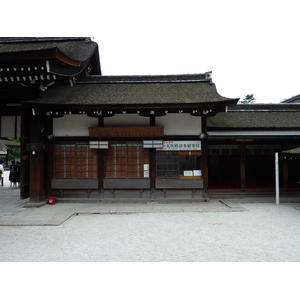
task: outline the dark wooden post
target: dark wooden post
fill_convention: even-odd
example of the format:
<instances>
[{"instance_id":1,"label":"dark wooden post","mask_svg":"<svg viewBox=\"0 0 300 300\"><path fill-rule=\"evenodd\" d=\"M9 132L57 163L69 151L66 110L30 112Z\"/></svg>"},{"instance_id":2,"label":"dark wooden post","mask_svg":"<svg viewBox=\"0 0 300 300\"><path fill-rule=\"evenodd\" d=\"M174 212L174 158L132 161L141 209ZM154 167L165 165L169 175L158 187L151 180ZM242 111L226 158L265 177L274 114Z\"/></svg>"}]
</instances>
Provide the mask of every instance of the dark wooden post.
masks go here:
<instances>
[{"instance_id":1,"label":"dark wooden post","mask_svg":"<svg viewBox=\"0 0 300 300\"><path fill-rule=\"evenodd\" d=\"M46 150L44 158L45 158L45 167L46 165L45 174L45 195L48 196L52 196L48 194L51 190L51 181L53 177L54 169L53 171L54 152L53 131L53 118L49 116L48 115L45 119L45 127L44 131L45 141Z\"/></svg>"},{"instance_id":2,"label":"dark wooden post","mask_svg":"<svg viewBox=\"0 0 300 300\"><path fill-rule=\"evenodd\" d=\"M103 116L99 116L98 119L98 127L104 127L104 117Z\"/></svg>"},{"instance_id":3,"label":"dark wooden post","mask_svg":"<svg viewBox=\"0 0 300 300\"><path fill-rule=\"evenodd\" d=\"M30 128L30 114L29 109L25 108L21 108L21 155L20 160L21 158L20 164L21 162L20 177L21 186L20 191L20 197L21 199L25 199L30 197L30 171L29 156L27 151L26 150L26 146L28 142L29 144Z\"/></svg>"},{"instance_id":4,"label":"dark wooden post","mask_svg":"<svg viewBox=\"0 0 300 300\"><path fill-rule=\"evenodd\" d=\"M208 145L207 136L207 118L204 116L201 117L202 127L202 133L204 134L204 138L201 140L201 144L202 164L202 168L203 186L203 198L208 198L208 150L207 143Z\"/></svg>"},{"instance_id":5,"label":"dark wooden post","mask_svg":"<svg viewBox=\"0 0 300 300\"><path fill-rule=\"evenodd\" d=\"M99 184L98 189L99 194L101 194L102 200L104 197L103 180L104 180L105 176L105 151L107 150L99 150L98 153L98 180ZM104 127L104 118L103 116L99 116L98 119L98 127Z\"/></svg>"},{"instance_id":6,"label":"dark wooden post","mask_svg":"<svg viewBox=\"0 0 300 300\"><path fill-rule=\"evenodd\" d=\"M44 114L39 114L36 112L30 116L30 148L29 146L30 152L30 201L35 203L39 202L43 202L45 200L44 173L44 161L45 163L44 157L45 153L42 147L44 144L44 118L45 118Z\"/></svg>"},{"instance_id":7,"label":"dark wooden post","mask_svg":"<svg viewBox=\"0 0 300 300\"><path fill-rule=\"evenodd\" d=\"M153 194L154 197L155 193L155 188L156 170L156 149L150 149L150 172L149 174L151 182L150 184L151 194L151 199ZM155 116L150 116L150 126L154 126L156 125L156 121Z\"/></svg>"},{"instance_id":8,"label":"dark wooden post","mask_svg":"<svg viewBox=\"0 0 300 300\"><path fill-rule=\"evenodd\" d=\"M240 188L244 190L246 187L246 147L244 143L240 145Z\"/></svg>"},{"instance_id":9,"label":"dark wooden post","mask_svg":"<svg viewBox=\"0 0 300 300\"><path fill-rule=\"evenodd\" d=\"M279 162L280 165L279 172L282 177L280 179L282 183L282 186L284 190L288 190L289 186L289 182L288 165L288 161L289 159L283 155L281 155ZM285 141L281 143L281 145L280 152L288 149L288 143L289 142Z\"/></svg>"},{"instance_id":10,"label":"dark wooden post","mask_svg":"<svg viewBox=\"0 0 300 300\"><path fill-rule=\"evenodd\" d=\"M282 156L281 163L282 177L283 187L286 191L288 188L288 158L286 158L283 156Z\"/></svg>"}]
</instances>

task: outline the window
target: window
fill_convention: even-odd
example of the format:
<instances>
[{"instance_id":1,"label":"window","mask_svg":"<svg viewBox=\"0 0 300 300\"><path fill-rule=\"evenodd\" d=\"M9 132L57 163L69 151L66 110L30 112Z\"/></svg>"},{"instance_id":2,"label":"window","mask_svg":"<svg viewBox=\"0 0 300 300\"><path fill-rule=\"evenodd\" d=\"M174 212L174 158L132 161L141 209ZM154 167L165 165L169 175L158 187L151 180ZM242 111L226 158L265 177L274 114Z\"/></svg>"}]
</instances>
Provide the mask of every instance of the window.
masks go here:
<instances>
[{"instance_id":1,"label":"window","mask_svg":"<svg viewBox=\"0 0 300 300\"><path fill-rule=\"evenodd\" d=\"M178 177L179 175L180 170L179 159L179 155L168 155L164 156L157 156L157 177Z\"/></svg>"},{"instance_id":2,"label":"window","mask_svg":"<svg viewBox=\"0 0 300 300\"><path fill-rule=\"evenodd\" d=\"M185 170L195 170L199 169L198 166L198 158L201 152L197 151L187 151L183 152L173 151L166 152L165 150L161 152L157 152L156 162L157 178L166 177L174 177L178 178L182 175Z\"/></svg>"},{"instance_id":3,"label":"window","mask_svg":"<svg viewBox=\"0 0 300 300\"><path fill-rule=\"evenodd\" d=\"M149 149L144 149L142 143L133 143L130 142L126 143L111 143L110 148L106 151L105 160L105 178L144 178L144 164L149 164Z\"/></svg>"},{"instance_id":4,"label":"window","mask_svg":"<svg viewBox=\"0 0 300 300\"><path fill-rule=\"evenodd\" d=\"M75 144L56 144L54 147L54 178L97 178L98 161L97 156L97 151L89 148L88 144L73 143Z\"/></svg>"}]
</instances>

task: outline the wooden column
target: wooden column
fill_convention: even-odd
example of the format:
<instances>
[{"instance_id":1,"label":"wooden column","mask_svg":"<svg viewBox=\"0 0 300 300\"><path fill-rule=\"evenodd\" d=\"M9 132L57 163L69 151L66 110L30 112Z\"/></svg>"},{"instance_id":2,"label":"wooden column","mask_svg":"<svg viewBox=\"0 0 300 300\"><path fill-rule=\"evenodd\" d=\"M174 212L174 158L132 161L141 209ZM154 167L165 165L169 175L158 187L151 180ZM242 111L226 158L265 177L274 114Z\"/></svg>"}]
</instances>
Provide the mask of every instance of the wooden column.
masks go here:
<instances>
[{"instance_id":1,"label":"wooden column","mask_svg":"<svg viewBox=\"0 0 300 300\"><path fill-rule=\"evenodd\" d=\"M150 184L151 192L151 198L153 194L154 196L155 194L155 188L156 170L156 149L150 149L150 174L149 174L151 182ZM150 116L150 126L154 126L156 125L156 121L155 116Z\"/></svg>"},{"instance_id":2,"label":"wooden column","mask_svg":"<svg viewBox=\"0 0 300 300\"><path fill-rule=\"evenodd\" d=\"M282 156L281 163L282 177L283 187L286 191L288 188L288 158L286 158L283 156Z\"/></svg>"},{"instance_id":3,"label":"wooden column","mask_svg":"<svg viewBox=\"0 0 300 300\"><path fill-rule=\"evenodd\" d=\"M151 191L153 192L155 189L156 170L156 149L150 149L150 172L151 186Z\"/></svg>"},{"instance_id":4,"label":"wooden column","mask_svg":"<svg viewBox=\"0 0 300 300\"><path fill-rule=\"evenodd\" d=\"M99 116L98 119L98 126L100 127L104 127L104 117L103 116Z\"/></svg>"},{"instance_id":5,"label":"wooden column","mask_svg":"<svg viewBox=\"0 0 300 300\"><path fill-rule=\"evenodd\" d=\"M103 182L103 181L105 177L105 152L106 150L100 149L102 150L98 150L98 172L99 188L98 192L101 194L102 198L104 197Z\"/></svg>"},{"instance_id":6,"label":"wooden column","mask_svg":"<svg viewBox=\"0 0 300 300\"><path fill-rule=\"evenodd\" d=\"M208 138L205 138L201 140L201 144L202 164L202 168L203 186L203 198L208 198L208 149L207 145L208 143L207 139ZM202 127L202 133L204 133L206 137L207 137L207 118L204 116L201 117Z\"/></svg>"},{"instance_id":7,"label":"wooden column","mask_svg":"<svg viewBox=\"0 0 300 300\"><path fill-rule=\"evenodd\" d=\"M21 151L20 156L21 162L20 160L21 165L20 172L20 181L21 185L20 192L20 197L21 199L25 199L30 197L30 172L29 155L27 151L26 150L26 144L29 143L30 129L30 113L28 109L22 107L21 112Z\"/></svg>"},{"instance_id":8,"label":"wooden column","mask_svg":"<svg viewBox=\"0 0 300 300\"><path fill-rule=\"evenodd\" d=\"M240 187L241 189L245 189L246 187L246 148L245 144L241 144L240 147Z\"/></svg>"},{"instance_id":9,"label":"wooden column","mask_svg":"<svg viewBox=\"0 0 300 300\"><path fill-rule=\"evenodd\" d=\"M43 202L45 199L45 190L44 186L45 182L44 177L44 164L45 162L44 157L45 153L41 146L44 144L44 120L45 116L43 114L38 116L36 111L35 115L31 115L30 120L30 154L30 201L35 203L39 202Z\"/></svg>"},{"instance_id":10,"label":"wooden column","mask_svg":"<svg viewBox=\"0 0 300 300\"><path fill-rule=\"evenodd\" d=\"M53 168L54 154L53 131L53 118L49 116L45 118L45 125L44 134L45 138L46 152L44 152L45 163L44 165L46 166L45 173L45 195L47 196L51 196L49 193L51 189L51 181L53 177L54 172Z\"/></svg>"},{"instance_id":11,"label":"wooden column","mask_svg":"<svg viewBox=\"0 0 300 300\"><path fill-rule=\"evenodd\" d=\"M150 116L150 126L155 126L156 122L155 116Z\"/></svg>"},{"instance_id":12,"label":"wooden column","mask_svg":"<svg viewBox=\"0 0 300 300\"><path fill-rule=\"evenodd\" d=\"M280 166L279 171L282 177L281 178L281 183L282 187L284 190L288 190L289 186L289 180L288 167L289 163L288 162L289 158L284 156L285 155L281 155L280 160ZM281 143L280 152L288 149L288 143L286 140Z\"/></svg>"},{"instance_id":13,"label":"wooden column","mask_svg":"<svg viewBox=\"0 0 300 300\"><path fill-rule=\"evenodd\" d=\"M104 198L103 179L104 181L105 175L105 150L101 149L103 150L98 150L98 177L99 187L98 191L102 198ZM98 119L98 126L100 127L104 127L104 118L103 116L99 116Z\"/></svg>"}]
</instances>

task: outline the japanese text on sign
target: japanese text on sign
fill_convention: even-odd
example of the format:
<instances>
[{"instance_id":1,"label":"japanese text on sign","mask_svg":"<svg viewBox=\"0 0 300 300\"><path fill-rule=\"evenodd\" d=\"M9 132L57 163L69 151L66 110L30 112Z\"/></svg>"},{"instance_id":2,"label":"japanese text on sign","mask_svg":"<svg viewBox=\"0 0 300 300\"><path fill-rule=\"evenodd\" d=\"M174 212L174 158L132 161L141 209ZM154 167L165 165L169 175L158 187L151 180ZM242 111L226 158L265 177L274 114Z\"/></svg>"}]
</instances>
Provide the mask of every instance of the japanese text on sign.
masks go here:
<instances>
[{"instance_id":1,"label":"japanese text on sign","mask_svg":"<svg viewBox=\"0 0 300 300\"><path fill-rule=\"evenodd\" d=\"M186 150L190 151L201 150L201 142L199 141L164 141L163 144L163 148L160 150L167 151L179 151Z\"/></svg>"}]
</instances>

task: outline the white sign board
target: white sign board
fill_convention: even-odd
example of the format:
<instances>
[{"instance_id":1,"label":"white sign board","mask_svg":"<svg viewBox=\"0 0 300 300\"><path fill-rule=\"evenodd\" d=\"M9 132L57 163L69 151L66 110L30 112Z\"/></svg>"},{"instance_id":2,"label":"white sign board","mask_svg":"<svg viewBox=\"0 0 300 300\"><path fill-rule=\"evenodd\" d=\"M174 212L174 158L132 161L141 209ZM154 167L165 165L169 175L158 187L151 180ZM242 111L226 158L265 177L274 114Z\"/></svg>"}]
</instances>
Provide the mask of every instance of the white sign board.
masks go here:
<instances>
[{"instance_id":1,"label":"white sign board","mask_svg":"<svg viewBox=\"0 0 300 300\"><path fill-rule=\"evenodd\" d=\"M163 147L160 149L157 150L168 151L197 151L201 150L201 143L202 142L194 140L196 141L163 141Z\"/></svg>"},{"instance_id":2,"label":"white sign board","mask_svg":"<svg viewBox=\"0 0 300 300\"><path fill-rule=\"evenodd\" d=\"M202 171L200 170L193 170L193 175L196 176L202 176Z\"/></svg>"}]
</instances>

